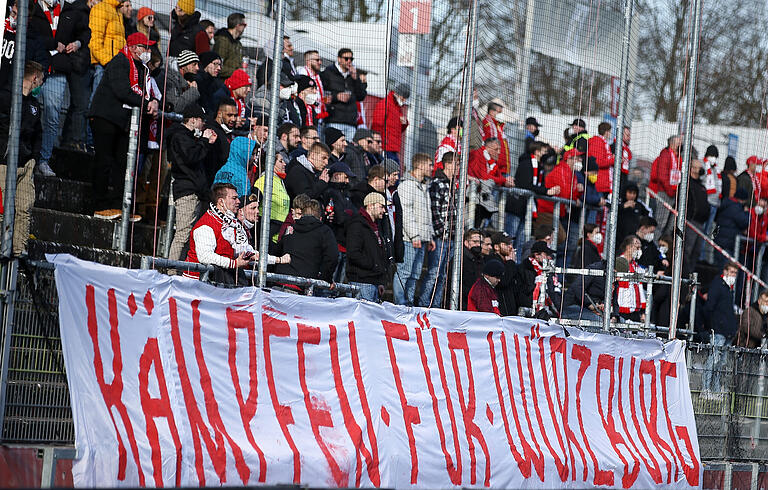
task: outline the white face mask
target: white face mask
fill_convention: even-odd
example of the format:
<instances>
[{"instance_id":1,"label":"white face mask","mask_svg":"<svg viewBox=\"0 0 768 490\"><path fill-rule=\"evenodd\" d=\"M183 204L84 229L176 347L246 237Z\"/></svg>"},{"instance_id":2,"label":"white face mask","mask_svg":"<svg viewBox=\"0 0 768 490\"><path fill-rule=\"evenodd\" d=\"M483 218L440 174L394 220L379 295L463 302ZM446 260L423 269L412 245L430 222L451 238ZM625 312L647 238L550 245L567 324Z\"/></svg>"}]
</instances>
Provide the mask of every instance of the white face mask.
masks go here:
<instances>
[{"instance_id":1,"label":"white face mask","mask_svg":"<svg viewBox=\"0 0 768 490\"><path fill-rule=\"evenodd\" d=\"M285 88L280 88L279 94L279 98L282 100L289 100L292 94L292 88L290 87L283 87Z\"/></svg>"},{"instance_id":2,"label":"white face mask","mask_svg":"<svg viewBox=\"0 0 768 490\"><path fill-rule=\"evenodd\" d=\"M736 279L736 277L734 276L725 276L724 275L723 280L729 287L733 287L735 283Z\"/></svg>"},{"instance_id":3,"label":"white face mask","mask_svg":"<svg viewBox=\"0 0 768 490\"><path fill-rule=\"evenodd\" d=\"M766 209L762 206L755 206L754 209L755 213L759 215L763 214L765 210Z\"/></svg>"},{"instance_id":4,"label":"white face mask","mask_svg":"<svg viewBox=\"0 0 768 490\"><path fill-rule=\"evenodd\" d=\"M638 260L641 258L642 254L642 250L638 250L635 250L633 254L633 258L634 260Z\"/></svg>"},{"instance_id":5,"label":"white face mask","mask_svg":"<svg viewBox=\"0 0 768 490\"><path fill-rule=\"evenodd\" d=\"M151 53L148 51L142 52L139 56L140 61L145 65L149 63L151 59Z\"/></svg>"},{"instance_id":6,"label":"white face mask","mask_svg":"<svg viewBox=\"0 0 768 490\"><path fill-rule=\"evenodd\" d=\"M601 233L599 232L598 232L593 235L592 242L597 245L601 244L603 240L603 237Z\"/></svg>"},{"instance_id":7,"label":"white face mask","mask_svg":"<svg viewBox=\"0 0 768 490\"><path fill-rule=\"evenodd\" d=\"M291 94L293 95L297 95L298 93L298 85L297 83L293 83L291 86Z\"/></svg>"},{"instance_id":8,"label":"white face mask","mask_svg":"<svg viewBox=\"0 0 768 490\"><path fill-rule=\"evenodd\" d=\"M711 166L716 167L718 162L718 159L715 157L707 157L707 160L710 165Z\"/></svg>"},{"instance_id":9,"label":"white face mask","mask_svg":"<svg viewBox=\"0 0 768 490\"><path fill-rule=\"evenodd\" d=\"M579 172L582 170L583 166L582 162L580 161L576 161L573 165L573 171L575 172Z\"/></svg>"},{"instance_id":10,"label":"white face mask","mask_svg":"<svg viewBox=\"0 0 768 490\"><path fill-rule=\"evenodd\" d=\"M665 246L661 246L660 245L659 250L660 253L665 255L667 253L668 249L669 248Z\"/></svg>"},{"instance_id":11,"label":"white face mask","mask_svg":"<svg viewBox=\"0 0 768 490\"><path fill-rule=\"evenodd\" d=\"M768 305L759 305L760 312L763 314L768 314Z\"/></svg>"},{"instance_id":12,"label":"white face mask","mask_svg":"<svg viewBox=\"0 0 768 490\"><path fill-rule=\"evenodd\" d=\"M305 104L309 105L313 105L317 102L318 98L318 94L316 93L308 93L304 98L304 100Z\"/></svg>"},{"instance_id":13,"label":"white face mask","mask_svg":"<svg viewBox=\"0 0 768 490\"><path fill-rule=\"evenodd\" d=\"M654 235L653 233L648 233L644 235L643 238L646 241L653 241Z\"/></svg>"}]
</instances>

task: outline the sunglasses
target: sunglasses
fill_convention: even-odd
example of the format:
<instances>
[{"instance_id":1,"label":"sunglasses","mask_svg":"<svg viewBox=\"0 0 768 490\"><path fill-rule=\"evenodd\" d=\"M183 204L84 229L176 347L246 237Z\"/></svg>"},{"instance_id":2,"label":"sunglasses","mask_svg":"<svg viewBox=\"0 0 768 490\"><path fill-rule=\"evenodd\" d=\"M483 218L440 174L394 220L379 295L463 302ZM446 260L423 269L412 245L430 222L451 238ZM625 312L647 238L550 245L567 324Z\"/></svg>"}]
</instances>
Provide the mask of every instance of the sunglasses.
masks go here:
<instances>
[{"instance_id":1,"label":"sunglasses","mask_svg":"<svg viewBox=\"0 0 768 490\"><path fill-rule=\"evenodd\" d=\"M350 56L345 56L343 57L340 58L347 61L353 61L354 59L354 57Z\"/></svg>"}]
</instances>

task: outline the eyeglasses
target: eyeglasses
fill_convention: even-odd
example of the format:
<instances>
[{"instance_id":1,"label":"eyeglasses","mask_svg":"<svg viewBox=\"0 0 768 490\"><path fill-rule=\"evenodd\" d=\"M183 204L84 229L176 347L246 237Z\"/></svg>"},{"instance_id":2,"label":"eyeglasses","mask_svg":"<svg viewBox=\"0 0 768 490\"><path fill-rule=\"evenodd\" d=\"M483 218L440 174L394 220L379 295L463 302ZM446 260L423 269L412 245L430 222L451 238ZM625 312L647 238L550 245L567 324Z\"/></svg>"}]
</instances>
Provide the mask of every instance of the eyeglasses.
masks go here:
<instances>
[{"instance_id":1,"label":"eyeglasses","mask_svg":"<svg viewBox=\"0 0 768 490\"><path fill-rule=\"evenodd\" d=\"M354 59L354 57L350 56L344 56L340 58L346 61L353 61Z\"/></svg>"},{"instance_id":2,"label":"eyeglasses","mask_svg":"<svg viewBox=\"0 0 768 490\"><path fill-rule=\"evenodd\" d=\"M217 66L221 66L222 64L223 63L219 60L218 60L211 62L211 64Z\"/></svg>"},{"instance_id":3,"label":"eyeglasses","mask_svg":"<svg viewBox=\"0 0 768 490\"><path fill-rule=\"evenodd\" d=\"M378 139L374 139L376 140L373 140L373 142L380 144L382 143L382 140Z\"/></svg>"}]
</instances>

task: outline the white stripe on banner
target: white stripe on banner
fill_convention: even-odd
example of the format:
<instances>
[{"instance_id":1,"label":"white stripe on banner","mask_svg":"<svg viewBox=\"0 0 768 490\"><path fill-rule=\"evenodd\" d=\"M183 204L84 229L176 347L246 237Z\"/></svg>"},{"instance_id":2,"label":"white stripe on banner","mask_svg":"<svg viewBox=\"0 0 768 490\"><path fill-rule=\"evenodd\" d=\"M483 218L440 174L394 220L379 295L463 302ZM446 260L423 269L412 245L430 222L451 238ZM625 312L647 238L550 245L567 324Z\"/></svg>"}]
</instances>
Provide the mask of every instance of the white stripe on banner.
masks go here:
<instances>
[{"instance_id":1,"label":"white stripe on banner","mask_svg":"<svg viewBox=\"0 0 768 490\"><path fill-rule=\"evenodd\" d=\"M61 255L47 257L55 263L62 339L76 434L77 456L73 470L77 487L288 484L323 486L554 488L600 487L645 488L662 484L682 488L701 486L702 469L682 343L627 339L573 330L568 338L559 326L485 314L378 305L350 299L321 299L248 288L225 289L152 271L115 269Z\"/></svg>"}]
</instances>

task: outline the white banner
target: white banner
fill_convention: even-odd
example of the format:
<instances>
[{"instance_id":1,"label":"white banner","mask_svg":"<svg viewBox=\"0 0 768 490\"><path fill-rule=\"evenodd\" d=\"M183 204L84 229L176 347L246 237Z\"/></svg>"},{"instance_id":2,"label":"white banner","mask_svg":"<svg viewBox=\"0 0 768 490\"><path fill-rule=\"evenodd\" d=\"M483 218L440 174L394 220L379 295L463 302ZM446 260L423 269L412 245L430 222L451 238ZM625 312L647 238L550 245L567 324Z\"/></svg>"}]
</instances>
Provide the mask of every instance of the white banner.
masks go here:
<instances>
[{"instance_id":1,"label":"white banner","mask_svg":"<svg viewBox=\"0 0 768 490\"><path fill-rule=\"evenodd\" d=\"M519 318L500 318L495 315L379 305L347 299L322 299L254 289L224 289L151 271L127 270L80 261L69 256L49 256L55 263L62 339L76 433L77 459L73 469L76 486L140 486L292 484L326 486L551 488L556 487L647 487L663 484L681 488L700 486L702 469L682 343L633 340L581 332Z\"/></svg>"}]
</instances>

